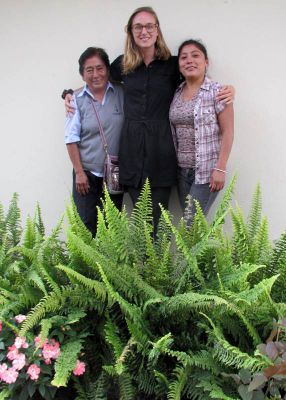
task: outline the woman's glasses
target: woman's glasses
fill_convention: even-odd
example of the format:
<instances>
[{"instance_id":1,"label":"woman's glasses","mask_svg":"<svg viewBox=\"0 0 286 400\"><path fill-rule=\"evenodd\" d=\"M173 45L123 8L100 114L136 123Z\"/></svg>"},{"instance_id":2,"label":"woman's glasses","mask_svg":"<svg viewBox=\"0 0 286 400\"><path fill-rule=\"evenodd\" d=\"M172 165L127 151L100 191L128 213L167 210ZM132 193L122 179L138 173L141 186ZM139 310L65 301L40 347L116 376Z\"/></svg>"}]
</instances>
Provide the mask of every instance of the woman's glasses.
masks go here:
<instances>
[{"instance_id":1,"label":"woman's glasses","mask_svg":"<svg viewBox=\"0 0 286 400\"><path fill-rule=\"evenodd\" d=\"M137 23L139 24L134 24L132 27L132 31L137 34L141 33L144 28L145 28L148 33L152 33L154 32L158 25L154 23L148 23L145 25L144 25Z\"/></svg>"}]
</instances>

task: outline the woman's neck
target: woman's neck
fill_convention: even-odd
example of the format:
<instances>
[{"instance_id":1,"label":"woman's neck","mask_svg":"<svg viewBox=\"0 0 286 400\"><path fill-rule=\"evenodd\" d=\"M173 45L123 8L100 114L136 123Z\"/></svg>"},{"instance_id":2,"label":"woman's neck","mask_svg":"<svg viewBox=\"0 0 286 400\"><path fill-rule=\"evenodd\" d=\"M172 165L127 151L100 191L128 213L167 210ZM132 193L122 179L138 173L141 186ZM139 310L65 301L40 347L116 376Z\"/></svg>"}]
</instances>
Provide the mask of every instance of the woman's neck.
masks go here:
<instances>
[{"instance_id":1,"label":"woman's neck","mask_svg":"<svg viewBox=\"0 0 286 400\"><path fill-rule=\"evenodd\" d=\"M154 59L155 57L155 46L152 46L154 47L140 49L143 59L144 62L147 67Z\"/></svg>"},{"instance_id":2,"label":"woman's neck","mask_svg":"<svg viewBox=\"0 0 286 400\"><path fill-rule=\"evenodd\" d=\"M185 101L189 101L193 99L197 94L204 80L204 78L192 79L188 78L190 79L186 79L185 84L185 85L183 88L182 96Z\"/></svg>"},{"instance_id":3,"label":"woman's neck","mask_svg":"<svg viewBox=\"0 0 286 400\"><path fill-rule=\"evenodd\" d=\"M96 100L101 102L103 99L107 88L107 84L104 88L100 89L93 89L95 88L91 89L89 87L90 91Z\"/></svg>"},{"instance_id":4,"label":"woman's neck","mask_svg":"<svg viewBox=\"0 0 286 400\"><path fill-rule=\"evenodd\" d=\"M195 78L188 78L185 80L186 84L186 87L189 89L196 90L194 89L199 89L203 83L205 79L204 75L203 77Z\"/></svg>"}]
</instances>

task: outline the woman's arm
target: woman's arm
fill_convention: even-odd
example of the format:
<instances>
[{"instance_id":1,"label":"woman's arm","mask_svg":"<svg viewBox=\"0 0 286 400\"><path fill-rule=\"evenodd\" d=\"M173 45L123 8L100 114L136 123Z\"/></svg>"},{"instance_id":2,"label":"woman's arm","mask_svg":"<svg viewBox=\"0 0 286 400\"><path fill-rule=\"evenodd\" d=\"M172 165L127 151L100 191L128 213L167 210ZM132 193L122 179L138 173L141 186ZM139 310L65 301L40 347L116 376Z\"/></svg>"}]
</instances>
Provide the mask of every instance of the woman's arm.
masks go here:
<instances>
[{"instance_id":1,"label":"woman's arm","mask_svg":"<svg viewBox=\"0 0 286 400\"><path fill-rule=\"evenodd\" d=\"M222 137L220 151L218 160L211 176L210 185L211 191L218 191L224 188L227 163L231 150L233 141L234 133L234 116L233 105L229 103L218 115L218 121Z\"/></svg>"},{"instance_id":2,"label":"woman's arm","mask_svg":"<svg viewBox=\"0 0 286 400\"><path fill-rule=\"evenodd\" d=\"M88 193L90 187L87 175L85 173L81 162L80 155L77 143L68 143L67 146L68 153L72 163L75 172L76 190L82 195L84 195Z\"/></svg>"},{"instance_id":3,"label":"woman's arm","mask_svg":"<svg viewBox=\"0 0 286 400\"><path fill-rule=\"evenodd\" d=\"M76 189L81 195L85 195L89 190L89 183L88 178L85 173L82 165L78 145L81 139L81 119L79 111L77 105L76 101L74 100L75 109L73 114L67 116L65 122L65 141L70 159L71 159L75 173Z\"/></svg>"}]
</instances>

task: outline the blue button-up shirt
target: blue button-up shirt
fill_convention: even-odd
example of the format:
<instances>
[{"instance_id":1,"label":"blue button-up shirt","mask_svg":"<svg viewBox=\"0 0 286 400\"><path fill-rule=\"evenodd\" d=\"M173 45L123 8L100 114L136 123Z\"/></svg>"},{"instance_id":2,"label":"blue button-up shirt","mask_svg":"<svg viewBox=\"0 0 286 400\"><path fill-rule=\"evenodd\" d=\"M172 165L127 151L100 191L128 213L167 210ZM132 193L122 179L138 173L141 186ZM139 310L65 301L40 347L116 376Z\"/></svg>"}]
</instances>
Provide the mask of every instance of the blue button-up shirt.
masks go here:
<instances>
[{"instance_id":1,"label":"blue button-up shirt","mask_svg":"<svg viewBox=\"0 0 286 400\"><path fill-rule=\"evenodd\" d=\"M82 126L80 113L76 102L74 97L81 97L87 94L89 96L93 99L99 103L104 107L108 94L110 90L114 91L114 87L111 82L108 82L106 90L103 98L101 102L98 102L93 95L86 84L79 93L74 94L73 97L72 104L75 109L75 113L69 113L65 121L65 143L67 144L76 143L80 142L81 138L81 132ZM103 172L93 171L89 171L99 177L103 176Z\"/></svg>"}]
</instances>

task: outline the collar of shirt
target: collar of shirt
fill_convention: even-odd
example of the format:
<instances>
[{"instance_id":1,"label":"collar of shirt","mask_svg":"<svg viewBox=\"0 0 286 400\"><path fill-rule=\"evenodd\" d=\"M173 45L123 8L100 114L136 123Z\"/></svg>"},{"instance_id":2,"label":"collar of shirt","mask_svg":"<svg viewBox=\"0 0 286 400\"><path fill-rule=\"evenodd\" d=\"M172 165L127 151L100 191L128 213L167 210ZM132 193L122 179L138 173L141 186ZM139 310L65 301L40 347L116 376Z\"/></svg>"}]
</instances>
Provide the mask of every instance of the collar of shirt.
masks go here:
<instances>
[{"instance_id":1,"label":"collar of shirt","mask_svg":"<svg viewBox=\"0 0 286 400\"><path fill-rule=\"evenodd\" d=\"M206 76L203 83L200 87L200 91L202 89L209 91L210 90L211 82L212 82L211 79ZM179 86L176 91L177 92L181 91L183 88L186 82L184 80Z\"/></svg>"},{"instance_id":2,"label":"collar of shirt","mask_svg":"<svg viewBox=\"0 0 286 400\"><path fill-rule=\"evenodd\" d=\"M89 89L87 85L85 85L81 91L77 94L77 97L81 97L86 94L87 94L93 98L95 100L96 100L93 95ZM101 102L102 105L104 106L107 94L110 89L114 91L114 87L112 83L109 80L107 86L107 87L103 98Z\"/></svg>"}]
</instances>

